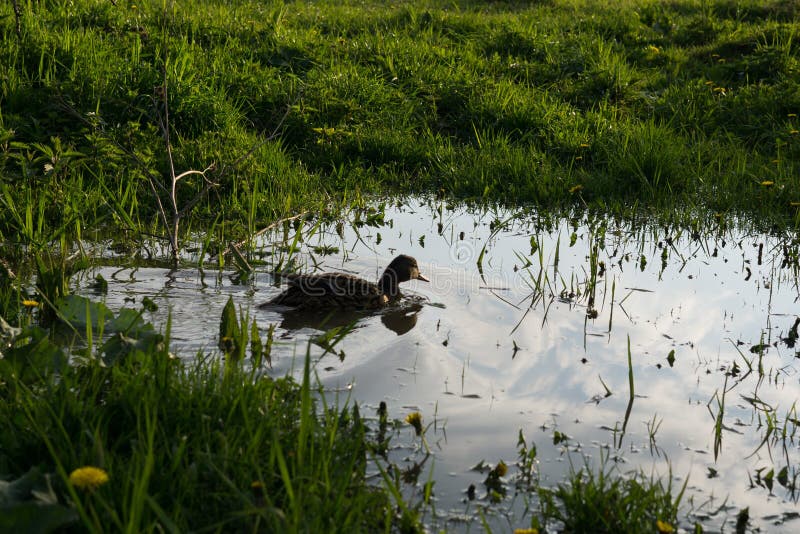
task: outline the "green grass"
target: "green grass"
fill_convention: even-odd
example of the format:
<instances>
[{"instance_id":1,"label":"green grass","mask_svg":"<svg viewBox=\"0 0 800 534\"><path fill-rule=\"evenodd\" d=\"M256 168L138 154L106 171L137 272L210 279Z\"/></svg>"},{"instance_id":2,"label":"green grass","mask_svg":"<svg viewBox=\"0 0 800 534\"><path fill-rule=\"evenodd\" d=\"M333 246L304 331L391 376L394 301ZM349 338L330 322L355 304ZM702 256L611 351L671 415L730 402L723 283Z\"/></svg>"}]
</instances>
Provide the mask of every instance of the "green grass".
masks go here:
<instances>
[{"instance_id":1,"label":"green grass","mask_svg":"<svg viewBox=\"0 0 800 534\"><path fill-rule=\"evenodd\" d=\"M0 377L0 473L18 488L33 488L61 503L42 519L75 521L90 530L361 530L414 527L413 513L396 518L389 497L364 484L365 430L357 414L313 405L308 382L254 378L233 362L183 365L166 357L165 343L129 349L150 357L123 358L112 365L55 366L64 350L48 332L71 275L85 259L81 243L104 237L116 248L136 251L144 238L198 236L209 255L279 219L305 212L328 218L372 195L419 193L558 209L587 206L597 213L629 216L641 210L663 217L689 212L695 232L731 215L766 225L797 226L800 176L800 3L796 0L625 0L612 4L582 0L499 1L319 2L110 2L102 0L22 2L19 35L11 1L0 4L0 317L29 330L9 350L5 332ZM593 511L642 501L650 511L616 510L648 530L657 518L674 524L673 497L655 481L609 477L601 472L542 495L543 502L562 502L544 514L576 529L601 524ZM66 483L69 471L87 463L109 470L111 481L93 493L79 493ZM23 300L44 300L38 326ZM172 196L173 176L205 168L178 181ZM597 499L597 507L571 506Z\"/></svg>"},{"instance_id":2,"label":"green grass","mask_svg":"<svg viewBox=\"0 0 800 534\"><path fill-rule=\"evenodd\" d=\"M197 531L251 532L344 531L381 531L402 523L413 529L416 521L410 506L402 517L396 514L389 493L367 483L365 475L370 445L366 427L356 407L333 408L314 399L307 360L303 383L257 375L236 363L225 364L199 355L193 363L185 363L166 352L170 340L128 315L123 322L136 325L93 349L88 335L89 349L76 351L84 356L67 366L64 354L43 329L33 326L12 339L0 362L0 471L3 480L17 481L13 491L0 482L0 526L17 531L40 531L45 517L63 517L66 525L78 520L82 531L98 532ZM111 480L94 491L87 491L67 482L70 472L86 465L106 470ZM41 514L31 517L27 515L32 505L40 506ZM97 322L97 308L87 303L86 308ZM115 320L109 316L105 327L114 329ZM41 495L53 495L49 502Z\"/></svg>"},{"instance_id":3,"label":"green grass","mask_svg":"<svg viewBox=\"0 0 800 534\"><path fill-rule=\"evenodd\" d=\"M173 155L177 172L217 164L207 177L217 185L192 209L192 228L222 217L232 233L332 200L355 199L366 193L435 191L451 196L558 206L586 203L624 212L632 206L744 212L787 225L797 220L799 147L798 2L741 0L603 3L574 0L561 2L243 2L119 3L96 1L25 3L18 38L10 2L0 6L0 175L6 188L0 206L4 239L36 240L38 228L76 233L76 228L110 224L164 234L147 177L168 185L169 161L159 122L164 110L159 88L166 82ZM182 206L204 189L204 180L192 175L178 185L178 201ZM252 156L231 166L256 145ZM275 138L258 146L274 130Z\"/></svg>"},{"instance_id":4,"label":"green grass","mask_svg":"<svg viewBox=\"0 0 800 534\"><path fill-rule=\"evenodd\" d=\"M675 494L670 482L647 477L639 473L627 476L607 467L607 458L596 472L588 466L582 470L572 473L568 481L553 488L539 488L539 495L542 504L541 519L536 519L536 524L558 525L559 531L579 533L656 532L676 532L679 507L686 485Z\"/></svg>"}]
</instances>

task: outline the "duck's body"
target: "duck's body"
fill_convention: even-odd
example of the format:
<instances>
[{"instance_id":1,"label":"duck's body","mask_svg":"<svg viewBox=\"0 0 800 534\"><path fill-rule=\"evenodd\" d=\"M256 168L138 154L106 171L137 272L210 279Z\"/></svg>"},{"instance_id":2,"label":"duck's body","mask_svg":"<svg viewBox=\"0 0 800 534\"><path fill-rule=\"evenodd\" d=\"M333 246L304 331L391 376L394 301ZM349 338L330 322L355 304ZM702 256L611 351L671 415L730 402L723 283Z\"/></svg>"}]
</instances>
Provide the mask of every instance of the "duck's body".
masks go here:
<instances>
[{"instance_id":1,"label":"duck's body","mask_svg":"<svg viewBox=\"0 0 800 534\"><path fill-rule=\"evenodd\" d=\"M298 308L314 309L319 308L341 308L345 309L364 308L368 309L381 307L388 303L389 297L382 293L378 285L349 274L341 273L326 273L311 275L288 275L289 288L267 303Z\"/></svg>"},{"instance_id":2,"label":"duck's body","mask_svg":"<svg viewBox=\"0 0 800 534\"><path fill-rule=\"evenodd\" d=\"M373 309L380 308L401 297L398 284L413 279L428 281L419 271L416 260L408 255L400 255L391 262L377 283L371 282L349 274L335 273L292 275L287 275L289 287L285 291L266 303L266 305L279 305L311 310L320 309Z\"/></svg>"}]
</instances>

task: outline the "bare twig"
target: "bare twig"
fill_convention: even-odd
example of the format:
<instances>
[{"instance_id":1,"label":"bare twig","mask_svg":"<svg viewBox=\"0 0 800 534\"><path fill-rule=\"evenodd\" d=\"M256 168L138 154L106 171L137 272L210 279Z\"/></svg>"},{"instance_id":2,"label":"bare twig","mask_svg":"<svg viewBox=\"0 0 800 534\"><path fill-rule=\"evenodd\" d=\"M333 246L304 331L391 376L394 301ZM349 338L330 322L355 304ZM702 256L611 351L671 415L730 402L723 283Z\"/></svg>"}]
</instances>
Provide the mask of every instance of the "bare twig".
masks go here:
<instances>
[{"instance_id":1,"label":"bare twig","mask_svg":"<svg viewBox=\"0 0 800 534\"><path fill-rule=\"evenodd\" d=\"M12 0L12 4L15 17L16 29L17 38L21 37L21 13L19 5L18 0Z\"/></svg>"},{"instance_id":2,"label":"bare twig","mask_svg":"<svg viewBox=\"0 0 800 534\"><path fill-rule=\"evenodd\" d=\"M177 265L179 257L179 239L180 222L213 188L217 187L222 178L234 171L260 148L277 137L294 104L290 103L271 133L256 143L246 152L229 165L223 165L213 180L207 175L217 169L216 163L211 163L202 171L192 169L176 174L171 137L171 126L168 89L167 71L166 66L163 71L163 84L155 89L152 101L158 117L158 123L163 137L168 160L170 185L163 184L160 175L152 169L133 151L123 146L111 136L107 136L115 145L134 161L144 174L155 199L161 221L167 230L167 237L171 251L173 263ZM203 188L181 208L178 204L178 183L184 178L193 175L200 175L204 181ZM104 124L91 121L76 110L61 97L60 105L72 115L95 130L104 132ZM252 237L260 235L276 225L303 215L303 214L278 221ZM162 199L162 194L169 199L169 207ZM230 252L229 246L222 254Z\"/></svg>"},{"instance_id":3,"label":"bare twig","mask_svg":"<svg viewBox=\"0 0 800 534\"><path fill-rule=\"evenodd\" d=\"M143 172L155 199L161 221L168 230L167 240L169 241L173 259L177 263L179 250L178 233L180 221L214 188L219 184L218 180L233 171L244 161L250 157L260 148L277 137L281 128L292 108L290 104L273 130L268 136L254 145L250 149L231 164L223 167L216 177L216 181L208 178L208 174L217 168L214 162L203 170L188 170L176 175L170 140L170 128L167 101L167 90L165 86L157 87L156 95L152 98L156 106L159 99L164 102L165 114L159 117L159 125L164 136L170 170L171 187L167 187L158 180L158 174L132 150L122 145L109 135L108 139L131 159ZM190 175L201 175L205 183L204 187L190 201L180 208L178 207L177 186L179 181ZM105 132L103 125L89 120L62 97L58 97L60 107L81 122L97 131ZM279 220L256 233L251 238L263 234L279 224L301 217L308 212L304 212L298 215ZM167 210L158 191L169 197L171 216L167 215ZM235 246L241 246L247 241L242 241ZM230 252L229 246L222 254Z\"/></svg>"},{"instance_id":4,"label":"bare twig","mask_svg":"<svg viewBox=\"0 0 800 534\"><path fill-rule=\"evenodd\" d=\"M165 211L159 195L156 189L156 185L159 182L154 182L153 178L148 175L148 182L150 186L157 203L158 207L159 214L166 229L169 225L166 216L166 211Z\"/></svg>"},{"instance_id":5,"label":"bare twig","mask_svg":"<svg viewBox=\"0 0 800 534\"><path fill-rule=\"evenodd\" d=\"M210 190L218 185L218 183L207 179L205 173L213 171L217 165L213 163L202 171L188 171L182 174L177 178L178 180L187 174L191 173L194 174L200 174L203 178L205 182L204 188L178 212L178 216L181 218L187 214Z\"/></svg>"},{"instance_id":6,"label":"bare twig","mask_svg":"<svg viewBox=\"0 0 800 534\"><path fill-rule=\"evenodd\" d=\"M176 176L170 136L170 123L168 89L167 77L165 68L162 87L156 92L163 104L163 115L159 113L159 123L165 143L170 170L171 186L170 194L172 222L170 228L169 235L174 264L178 262L178 236L180 220L195 207L198 202L213 188L217 186L220 180L229 173L237 169L241 163L252 156L258 149L276 138L285 120L292 108L290 104L270 135L254 145L244 154L238 158L230 166L224 166L216 176L216 181L208 179L206 173L211 172L217 167L213 162L204 171L188 170ZM178 208L177 189L178 182L183 178L192 174L197 174L203 177L205 184L202 190L182 208ZM162 218L167 226L167 216L159 199L159 208Z\"/></svg>"},{"instance_id":7,"label":"bare twig","mask_svg":"<svg viewBox=\"0 0 800 534\"><path fill-rule=\"evenodd\" d=\"M162 131L163 136L168 159L171 182L171 188L169 197L171 202L171 214L172 224L168 226L167 217L160 199L158 203L162 218L166 227L169 228L169 237L173 263L177 266L179 253L178 235L180 220L180 216L177 204L177 182L170 138L169 100L168 95L167 71L164 67L163 78L163 84L158 94L161 98L163 106L163 115L159 112L159 125Z\"/></svg>"}]
</instances>

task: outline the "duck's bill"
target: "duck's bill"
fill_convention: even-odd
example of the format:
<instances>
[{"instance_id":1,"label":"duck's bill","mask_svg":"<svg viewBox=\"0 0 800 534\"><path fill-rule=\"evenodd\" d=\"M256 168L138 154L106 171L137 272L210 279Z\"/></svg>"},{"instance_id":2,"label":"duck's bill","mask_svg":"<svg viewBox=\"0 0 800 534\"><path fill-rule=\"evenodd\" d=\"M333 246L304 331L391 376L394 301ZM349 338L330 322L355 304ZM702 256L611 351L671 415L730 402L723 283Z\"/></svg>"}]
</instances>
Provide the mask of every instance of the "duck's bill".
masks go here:
<instances>
[{"instance_id":1,"label":"duck's bill","mask_svg":"<svg viewBox=\"0 0 800 534\"><path fill-rule=\"evenodd\" d=\"M420 274L417 275L417 279L426 282L430 282L430 280L420 273Z\"/></svg>"}]
</instances>

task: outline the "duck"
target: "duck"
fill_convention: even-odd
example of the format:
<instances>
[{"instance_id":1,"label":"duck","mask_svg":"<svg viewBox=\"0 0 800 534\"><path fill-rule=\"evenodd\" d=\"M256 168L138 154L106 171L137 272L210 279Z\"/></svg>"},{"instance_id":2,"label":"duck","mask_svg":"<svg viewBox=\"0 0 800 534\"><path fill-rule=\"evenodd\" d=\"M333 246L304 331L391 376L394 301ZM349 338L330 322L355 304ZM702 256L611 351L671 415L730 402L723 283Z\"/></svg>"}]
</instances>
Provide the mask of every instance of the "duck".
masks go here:
<instances>
[{"instance_id":1,"label":"duck","mask_svg":"<svg viewBox=\"0 0 800 534\"><path fill-rule=\"evenodd\" d=\"M398 300L402 297L398 284L412 280L430 282L428 278L421 274L416 259L407 255L400 255L392 260L376 283L371 282L350 274L342 273L300 274L292 274L285 276L288 280L288 288L274 298L259 307L266 307L278 305L303 310L338 309L357 310L378 309Z\"/></svg>"}]
</instances>

